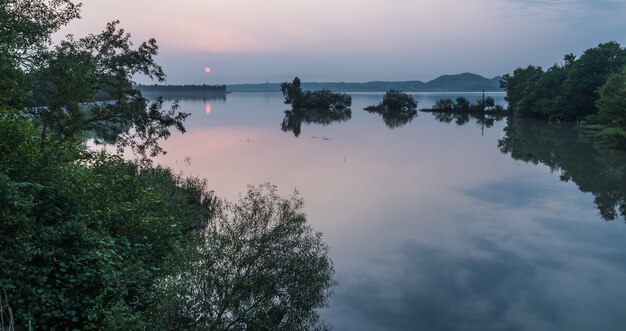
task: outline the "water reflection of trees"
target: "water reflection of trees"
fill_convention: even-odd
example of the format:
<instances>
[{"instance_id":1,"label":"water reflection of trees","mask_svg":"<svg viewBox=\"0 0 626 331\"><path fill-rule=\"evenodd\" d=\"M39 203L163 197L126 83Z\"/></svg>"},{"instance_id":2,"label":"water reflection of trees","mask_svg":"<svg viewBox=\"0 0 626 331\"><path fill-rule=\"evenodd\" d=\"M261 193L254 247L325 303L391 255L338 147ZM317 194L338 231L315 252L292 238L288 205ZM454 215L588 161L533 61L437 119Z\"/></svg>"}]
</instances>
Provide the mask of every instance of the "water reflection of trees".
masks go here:
<instances>
[{"instance_id":1,"label":"water reflection of trees","mask_svg":"<svg viewBox=\"0 0 626 331\"><path fill-rule=\"evenodd\" d=\"M398 128L403 126L411 122L417 115L417 109L388 110L366 109L367 112L380 114L386 126L390 129Z\"/></svg>"},{"instance_id":2,"label":"water reflection of trees","mask_svg":"<svg viewBox=\"0 0 626 331\"><path fill-rule=\"evenodd\" d=\"M498 121L505 119L508 115L508 114L496 112L466 112L444 111L435 111L437 112L432 112L433 116L439 121L443 123L450 123L454 122L456 125L461 126L465 125L471 122L475 123L486 128L490 128Z\"/></svg>"},{"instance_id":3,"label":"water reflection of trees","mask_svg":"<svg viewBox=\"0 0 626 331\"><path fill-rule=\"evenodd\" d=\"M333 110L327 109L298 109L285 111L285 116L281 125L282 132L292 132L296 137L300 136L302 123L308 124L320 124L325 126L335 122L344 122L350 120L352 115L351 110L346 108L347 109L337 109Z\"/></svg>"},{"instance_id":4,"label":"water reflection of trees","mask_svg":"<svg viewBox=\"0 0 626 331\"><path fill-rule=\"evenodd\" d=\"M502 153L509 154L516 160L546 165L554 172L560 173L560 180L565 181L573 181L582 192L590 192L594 197L595 204L603 218L608 221L617 219L621 215L623 219L626 215L626 155L621 151L606 149L594 146L592 142L581 137L581 133L573 125L551 125L543 121L514 118L509 118L504 137L497 143Z\"/></svg>"}]
</instances>

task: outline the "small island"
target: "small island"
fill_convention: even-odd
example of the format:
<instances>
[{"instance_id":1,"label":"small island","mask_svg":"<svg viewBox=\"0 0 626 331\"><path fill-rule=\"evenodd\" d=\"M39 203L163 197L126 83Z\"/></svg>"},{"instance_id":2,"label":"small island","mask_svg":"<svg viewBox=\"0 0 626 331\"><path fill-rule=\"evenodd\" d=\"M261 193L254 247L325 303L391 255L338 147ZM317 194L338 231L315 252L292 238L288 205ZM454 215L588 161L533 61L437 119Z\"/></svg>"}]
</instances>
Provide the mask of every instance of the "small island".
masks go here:
<instances>
[{"instance_id":1,"label":"small island","mask_svg":"<svg viewBox=\"0 0 626 331\"><path fill-rule=\"evenodd\" d=\"M454 101L449 98L439 99L432 108L420 109L420 111L424 112L443 113L441 112L452 113L471 113L475 114L486 113L497 113L502 114L506 112L506 109L500 105L495 105L495 99L490 96L484 97L476 101L476 103L471 103L467 98L460 96Z\"/></svg>"},{"instance_id":2,"label":"small island","mask_svg":"<svg viewBox=\"0 0 626 331\"><path fill-rule=\"evenodd\" d=\"M281 86L281 90L285 98L285 104L290 104L294 110L317 109L342 110L350 107L352 102L351 96L343 93L337 93L324 89L317 91L302 91L300 78L295 77L291 83L284 82Z\"/></svg>"},{"instance_id":3,"label":"small island","mask_svg":"<svg viewBox=\"0 0 626 331\"><path fill-rule=\"evenodd\" d=\"M416 110L418 102L414 100L414 98L406 93L392 89L387 91L383 97L383 99L379 104L366 107L365 110L371 113L376 113L382 116L384 123L391 129L400 127L412 121L417 114L417 110Z\"/></svg>"}]
</instances>

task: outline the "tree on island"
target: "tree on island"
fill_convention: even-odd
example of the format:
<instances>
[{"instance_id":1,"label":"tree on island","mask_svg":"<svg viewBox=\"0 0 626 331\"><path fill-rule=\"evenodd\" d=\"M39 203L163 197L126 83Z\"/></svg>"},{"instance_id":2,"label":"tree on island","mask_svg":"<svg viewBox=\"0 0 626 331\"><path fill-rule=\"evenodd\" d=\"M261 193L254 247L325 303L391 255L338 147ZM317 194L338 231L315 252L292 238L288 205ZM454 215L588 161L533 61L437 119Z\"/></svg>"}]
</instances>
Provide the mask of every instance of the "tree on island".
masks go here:
<instances>
[{"instance_id":1,"label":"tree on island","mask_svg":"<svg viewBox=\"0 0 626 331\"><path fill-rule=\"evenodd\" d=\"M290 104L294 110L303 109L325 109L338 110L348 108L351 106L352 99L349 95L341 93L337 93L324 89L317 91L302 91L301 86L301 82L299 78L295 77L291 84L286 82L281 84L281 90L285 98L285 104Z\"/></svg>"},{"instance_id":2,"label":"tree on island","mask_svg":"<svg viewBox=\"0 0 626 331\"><path fill-rule=\"evenodd\" d=\"M366 107L365 110L369 111L384 112L409 112L416 109L417 103L414 98L406 93L396 90L390 88L385 94L381 103L374 105Z\"/></svg>"},{"instance_id":3,"label":"tree on island","mask_svg":"<svg viewBox=\"0 0 626 331\"><path fill-rule=\"evenodd\" d=\"M392 129L402 126L412 121L417 114L417 101L415 101L413 97L403 92L392 89L387 91L383 97L383 100L377 105L369 106L363 109L369 112L377 113L382 116L383 120L388 127Z\"/></svg>"}]
</instances>

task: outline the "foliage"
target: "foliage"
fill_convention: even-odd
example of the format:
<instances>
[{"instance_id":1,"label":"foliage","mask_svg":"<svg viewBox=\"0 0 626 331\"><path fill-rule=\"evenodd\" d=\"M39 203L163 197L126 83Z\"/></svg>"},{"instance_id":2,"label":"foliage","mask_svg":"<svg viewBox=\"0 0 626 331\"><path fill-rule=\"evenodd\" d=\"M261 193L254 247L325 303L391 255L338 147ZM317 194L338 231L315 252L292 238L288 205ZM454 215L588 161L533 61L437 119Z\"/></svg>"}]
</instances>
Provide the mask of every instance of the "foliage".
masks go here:
<instances>
[{"instance_id":1,"label":"foliage","mask_svg":"<svg viewBox=\"0 0 626 331\"><path fill-rule=\"evenodd\" d=\"M456 102L453 108L456 111L466 111L470 110L471 104L469 100L468 101L465 97L459 96L461 97L457 97Z\"/></svg>"},{"instance_id":2,"label":"foliage","mask_svg":"<svg viewBox=\"0 0 626 331\"><path fill-rule=\"evenodd\" d=\"M512 75L504 75L501 82L501 86L507 93L506 99L509 104L509 109L519 116L569 120L580 119L598 112L597 103L599 97L598 90L607 80L611 74L617 73L626 63L626 50L615 42L608 42L587 50L578 59L570 53L564 56L563 64L553 66L545 71L540 67L531 66L516 69Z\"/></svg>"},{"instance_id":3,"label":"foliage","mask_svg":"<svg viewBox=\"0 0 626 331\"><path fill-rule=\"evenodd\" d=\"M174 176L169 170L157 168L143 168L106 154L94 154L81 163L73 160L86 158L78 142L53 143L45 154L40 151L38 131L30 121L3 110L0 120L1 155L0 166L0 288L7 292L17 327L71 329L80 328L93 329L112 324L134 329L146 323L142 316L154 279L170 272L183 254L196 246L212 212L214 203L211 193L202 181Z\"/></svg>"},{"instance_id":4,"label":"foliage","mask_svg":"<svg viewBox=\"0 0 626 331\"><path fill-rule=\"evenodd\" d=\"M291 83L286 82L281 84L281 90L285 98L285 104L291 104L293 108L300 108L301 104L303 103L302 96L301 82L299 77L295 77Z\"/></svg>"},{"instance_id":5,"label":"foliage","mask_svg":"<svg viewBox=\"0 0 626 331\"><path fill-rule=\"evenodd\" d=\"M599 110L598 114L601 119L609 123L622 129L626 130L626 67L624 67L620 73L611 75L599 91L600 97L595 104Z\"/></svg>"},{"instance_id":6,"label":"foliage","mask_svg":"<svg viewBox=\"0 0 626 331\"><path fill-rule=\"evenodd\" d=\"M36 48L41 47L50 40L51 35L72 20L79 17L79 13L81 4L75 4L70 0L54 0L50 1L32 0L3 0L0 6L0 32L0 51L9 53L15 57L22 57L32 54L29 52Z\"/></svg>"},{"instance_id":7,"label":"foliage","mask_svg":"<svg viewBox=\"0 0 626 331\"><path fill-rule=\"evenodd\" d=\"M351 96L341 93L336 93L323 89L319 91L302 91L301 86L301 82L299 78L295 77L292 83L286 83L281 84L281 90L285 98L285 104L291 104L293 109L325 109L338 110L348 108L351 106Z\"/></svg>"},{"instance_id":8,"label":"foliage","mask_svg":"<svg viewBox=\"0 0 626 331\"><path fill-rule=\"evenodd\" d=\"M406 93L392 89L387 91L383 97L383 100L377 105L369 106L364 109L370 111L398 112L415 110L417 106L417 102L413 98L412 96Z\"/></svg>"},{"instance_id":9,"label":"foliage","mask_svg":"<svg viewBox=\"0 0 626 331\"><path fill-rule=\"evenodd\" d=\"M162 81L165 76L161 68L154 61L153 56L157 54L158 48L154 39L142 43L137 49L133 49L129 34L118 28L118 21L108 24L104 32L97 35L91 35L76 41L71 38L62 42L54 49L43 53L37 69L32 72L36 78L35 95L35 107L31 107L29 112L42 126L42 139L49 133L59 135L63 138L73 137L89 131L109 142L116 142L120 148L131 146L144 157L148 152L152 157L164 151L158 146L158 139L170 137L170 126L184 132L183 122L189 114L177 113L177 104L169 111L163 110L163 103L160 99L151 103L132 85L131 77L136 74L143 74ZM98 102L99 99L107 99L107 102Z\"/></svg>"},{"instance_id":10,"label":"foliage","mask_svg":"<svg viewBox=\"0 0 626 331\"><path fill-rule=\"evenodd\" d=\"M610 147L618 149L626 149L626 130L622 128L612 127L609 128L605 128L597 135L608 143Z\"/></svg>"},{"instance_id":11,"label":"foliage","mask_svg":"<svg viewBox=\"0 0 626 331\"><path fill-rule=\"evenodd\" d=\"M150 103L133 85L131 80L134 75L141 74L160 81L164 80L165 76L160 66L155 63L154 58L158 51L155 39L151 39L134 48L128 33L118 27L119 21L109 22L103 32L76 40L71 35L55 46L51 46L51 35L73 19L78 18L81 5L68 0L7 0L0 7L0 74L0 104L16 111L25 111L28 116L37 120L41 132L40 147L44 151L48 135L54 135L57 140L73 139L88 132L94 133L108 142L117 143L120 148L131 147L142 156L149 154L153 156L163 152L157 143L160 138L168 138L172 127L184 132L183 122L188 114L178 113L176 103L170 110L164 110L162 101Z\"/></svg>"},{"instance_id":12,"label":"foliage","mask_svg":"<svg viewBox=\"0 0 626 331\"><path fill-rule=\"evenodd\" d=\"M371 113L378 113L382 118L387 127L391 129L400 127L412 121L417 115L417 101L414 100L413 97L406 93L392 89L386 92L382 100L379 104L366 107L365 110Z\"/></svg>"},{"instance_id":13,"label":"foliage","mask_svg":"<svg viewBox=\"0 0 626 331\"><path fill-rule=\"evenodd\" d=\"M2 0L0 6L0 104L15 109L22 109L30 99L30 86L32 79L26 72L33 67L38 55L49 44L51 34L57 31L71 20L79 17L80 4L76 5L68 0L43 1L39 0Z\"/></svg>"},{"instance_id":14,"label":"foliage","mask_svg":"<svg viewBox=\"0 0 626 331\"><path fill-rule=\"evenodd\" d=\"M264 185L259 187L250 187L246 195L234 204L224 203L206 230L205 239L198 251L197 259L189 263L180 274L162 279L157 292L155 323L159 326L172 329L243 330L305 330L323 328L315 309L325 306L331 293L333 269L332 263L327 254L328 248L322 241L320 233L315 233L306 223L306 216L302 213L303 201L297 195L287 199L279 199L274 186Z\"/></svg>"},{"instance_id":15,"label":"foliage","mask_svg":"<svg viewBox=\"0 0 626 331\"><path fill-rule=\"evenodd\" d=\"M433 109L440 110L452 110L455 108L452 99L448 98L444 98L436 101L434 107L433 105Z\"/></svg>"}]
</instances>

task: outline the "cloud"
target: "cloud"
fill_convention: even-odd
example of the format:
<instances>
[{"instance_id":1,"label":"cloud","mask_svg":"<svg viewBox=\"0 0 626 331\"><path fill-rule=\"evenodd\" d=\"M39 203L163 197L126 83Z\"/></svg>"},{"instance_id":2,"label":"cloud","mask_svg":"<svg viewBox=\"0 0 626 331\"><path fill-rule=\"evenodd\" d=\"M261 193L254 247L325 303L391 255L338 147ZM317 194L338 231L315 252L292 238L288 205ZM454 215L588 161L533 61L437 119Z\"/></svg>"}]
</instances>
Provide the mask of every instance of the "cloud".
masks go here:
<instances>
[{"instance_id":1,"label":"cloud","mask_svg":"<svg viewBox=\"0 0 626 331\"><path fill-rule=\"evenodd\" d=\"M199 83L205 76L193 76L195 66L204 67L213 54L232 59L222 59L225 67L215 68L223 73L222 83L260 82L282 76L267 74L289 67L289 74L309 75L316 80L369 80L432 79L443 73L474 72L487 76L496 76L528 64L547 66L559 61L565 53L579 54L586 49L610 40L624 41L623 31L626 26L626 1L608 0L593 1L573 0L419 0L352 0L340 1L322 0L311 2L280 0L255 1L229 0L202 1L192 0L173 5L169 2L140 0L134 1L110 0L105 2L86 1L83 12L84 20L72 24L62 32L80 35L101 30L107 21L118 19L139 41L155 36L163 52L168 54L171 67L192 73L179 76L173 83ZM196 62L191 59L198 54L206 54L205 59Z\"/></svg>"},{"instance_id":2,"label":"cloud","mask_svg":"<svg viewBox=\"0 0 626 331\"><path fill-rule=\"evenodd\" d=\"M599 250L586 251L584 246L572 246L567 249L546 244L540 249L535 248L523 253L513 250L492 238L474 238L472 251L485 251L487 255L459 255L411 242L403 242L397 251L387 258L376 260L377 270L362 271L340 280L331 306L334 311L324 317L334 321L337 329L384 330L564 330L612 329L626 322L626 317L618 310L605 307L618 306L626 292L621 285L626 274L626 267L623 261L616 261L610 252Z\"/></svg>"}]
</instances>

